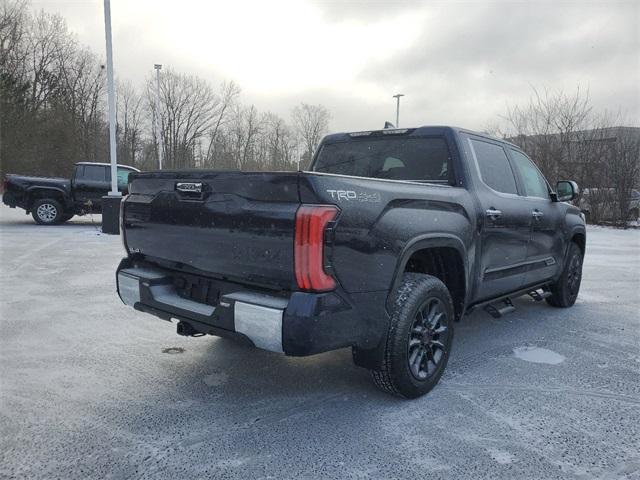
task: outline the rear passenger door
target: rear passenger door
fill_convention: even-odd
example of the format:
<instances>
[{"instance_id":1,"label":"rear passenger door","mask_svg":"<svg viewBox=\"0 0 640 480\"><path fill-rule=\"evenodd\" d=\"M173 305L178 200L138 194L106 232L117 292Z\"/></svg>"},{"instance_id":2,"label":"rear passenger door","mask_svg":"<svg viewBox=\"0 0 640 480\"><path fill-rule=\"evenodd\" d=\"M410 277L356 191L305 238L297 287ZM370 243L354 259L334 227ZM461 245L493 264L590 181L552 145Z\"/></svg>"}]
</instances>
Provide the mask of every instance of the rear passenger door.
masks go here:
<instances>
[{"instance_id":1,"label":"rear passenger door","mask_svg":"<svg viewBox=\"0 0 640 480\"><path fill-rule=\"evenodd\" d=\"M528 269L526 279L527 285L543 282L554 277L563 261L563 243L561 203L551 201L549 185L542 174L528 157L520 151L510 147L508 150L521 185L529 214L532 220L531 237L527 251L527 257Z\"/></svg>"},{"instance_id":2,"label":"rear passenger door","mask_svg":"<svg viewBox=\"0 0 640 480\"><path fill-rule=\"evenodd\" d=\"M522 288L525 280L527 247L530 238L531 218L531 208L519 193L516 177L502 143L481 137L467 136L467 140L477 169L478 184L475 190L481 207L479 252L476 253L478 284L473 300L478 301L506 294Z\"/></svg>"}]
</instances>

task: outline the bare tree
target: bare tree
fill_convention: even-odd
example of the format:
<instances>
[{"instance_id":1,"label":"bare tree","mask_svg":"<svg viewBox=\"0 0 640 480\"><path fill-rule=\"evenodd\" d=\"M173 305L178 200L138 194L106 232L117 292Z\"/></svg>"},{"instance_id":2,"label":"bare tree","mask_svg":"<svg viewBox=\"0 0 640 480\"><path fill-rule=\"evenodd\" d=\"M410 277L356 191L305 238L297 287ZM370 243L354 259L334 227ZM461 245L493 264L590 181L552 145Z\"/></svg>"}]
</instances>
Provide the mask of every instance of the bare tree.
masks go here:
<instances>
[{"instance_id":1,"label":"bare tree","mask_svg":"<svg viewBox=\"0 0 640 480\"><path fill-rule=\"evenodd\" d=\"M178 168L195 167L195 158L194 154L197 141L211 128L219 110L220 100L209 83L196 76L180 74L169 68L163 71L160 82L160 101L161 105L160 120L163 136L163 151L166 165L171 168ZM149 80L147 87L147 100L153 115L155 115L155 87L153 81Z\"/></svg>"},{"instance_id":2,"label":"bare tree","mask_svg":"<svg viewBox=\"0 0 640 480\"><path fill-rule=\"evenodd\" d=\"M26 49L22 48L27 27L27 5L26 1L20 0L14 1L4 0L0 7L0 68L3 76L15 75L22 67L26 59Z\"/></svg>"},{"instance_id":3,"label":"bare tree","mask_svg":"<svg viewBox=\"0 0 640 480\"><path fill-rule=\"evenodd\" d=\"M142 129L142 121L143 107L142 97L130 81L117 81L116 86L116 106L118 150L118 159L119 163L142 166L138 157L141 153L142 143L141 133Z\"/></svg>"},{"instance_id":4,"label":"bare tree","mask_svg":"<svg viewBox=\"0 0 640 480\"><path fill-rule=\"evenodd\" d=\"M276 170L289 170L295 167L294 163L295 140L295 136L284 120L275 114L269 112L263 115L261 123L263 125L262 140L263 161L260 166L265 169Z\"/></svg>"},{"instance_id":5,"label":"bare tree","mask_svg":"<svg viewBox=\"0 0 640 480\"><path fill-rule=\"evenodd\" d=\"M12 2L4 1L0 8L0 113L0 171L6 171L6 159L14 155L19 148L20 142L13 141L13 133L17 132L22 123L25 111L24 104L28 87L23 72L26 59L25 38L28 20L25 2L19 1Z\"/></svg>"},{"instance_id":6,"label":"bare tree","mask_svg":"<svg viewBox=\"0 0 640 480\"><path fill-rule=\"evenodd\" d=\"M252 105L249 107L236 106L234 110L227 134L229 135L230 158L232 162L232 167L241 170L245 170L256 167L256 160L257 144L260 127L257 109Z\"/></svg>"},{"instance_id":7,"label":"bare tree","mask_svg":"<svg viewBox=\"0 0 640 480\"><path fill-rule=\"evenodd\" d=\"M303 149L303 154L301 160L301 169L305 169L309 167L314 153L323 136L327 133L330 117L329 111L323 105L313 105L303 103L295 107L292 112L292 117L294 128L299 138L300 143Z\"/></svg>"},{"instance_id":8,"label":"bare tree","mask_svg":"<svg viewBox=\"0 0 640 480\"><path fill-rule=\"evenodd\" d=\"M68 32L64 18L43 12L32 14L25 10L23 3L18 2L2 9L0 42L3 68L0 72L0 96L2 100L2 141L0 149L3 159L2 168L42 174L58 174L69 171L75 161L104 159L106 153L102 102L103 74L94 55L86 49L79 47L74 36Z\"/></svg>"},{"instance_id":9,"label":"bare tree","mask_svg":"<svg viewBox=\"0 0 640 480\"><path fill-rule=\"evenodd\" d=\"M212 127L208 133L209 137L208 145L204 160L206 165L211 167L216 165L216 148L218 144L221 130L227 122L230 115L231 110L235 104L240 93L240 88L233 82L224 82L221 87L221 92L219 96L220 100L217 106L217 110Z\"/></svg>"},{"instance_id":10,"label":"bare tree","mask_svg":"<svg viewBox=\"0 0 640 480\"><path fill-rule=\"evenodd\" d=\"M591 109L588 92L583 93L579 87L574 94L567 94L562 90L552 93L547 90L541 92L534 88L533 93L528 103L522 106L518 105L508 108L507 114L503 118L506 122L503 136L510 138L533 157L544 174L550 178L558 178L560 161L563 157L570 158L572 154L571 150L575 132L586 129Z\"/></svg>"}]
</instances>

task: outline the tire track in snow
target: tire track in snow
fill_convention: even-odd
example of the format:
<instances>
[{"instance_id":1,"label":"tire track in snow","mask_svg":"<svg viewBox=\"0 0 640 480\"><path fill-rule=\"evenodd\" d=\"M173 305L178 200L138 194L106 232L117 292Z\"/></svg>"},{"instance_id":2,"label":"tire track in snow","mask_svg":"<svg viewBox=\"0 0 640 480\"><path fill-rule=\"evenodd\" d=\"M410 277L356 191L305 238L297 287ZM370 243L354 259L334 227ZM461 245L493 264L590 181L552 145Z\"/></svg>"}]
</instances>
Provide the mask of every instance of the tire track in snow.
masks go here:
<instances>
[{"instance_id":1,"label":"tire track in snow","mask_svg":"<svg viewBox=\"0 0 640 480\"><path fill-rule=\"evenodd\" d=\"M562 393L575 396L582 396L607 399L636 405L640 405L640 399L629 395L620 394L605 392L547 387L540 387L523 385L503 384L474 384L452 383L441 380L441 384L440 388L458 393L463 393L469 390L503 390L518 391L534 393Z\"/></svg>"}]
</instances>

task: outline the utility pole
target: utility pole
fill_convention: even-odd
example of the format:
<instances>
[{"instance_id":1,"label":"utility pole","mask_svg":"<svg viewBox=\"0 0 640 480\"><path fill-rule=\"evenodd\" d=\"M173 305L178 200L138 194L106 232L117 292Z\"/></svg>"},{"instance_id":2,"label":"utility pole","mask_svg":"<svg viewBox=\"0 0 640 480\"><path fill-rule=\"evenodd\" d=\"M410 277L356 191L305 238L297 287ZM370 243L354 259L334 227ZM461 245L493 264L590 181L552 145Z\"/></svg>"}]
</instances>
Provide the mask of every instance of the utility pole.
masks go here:
<instances>
[{"instance_id":1,"label":"utility pole","mask_svg":"<svg viewBox=\"0 0 640 480\"><path fill-rule=\"evenodd\" d=\"M395 125L397 129L399 126L399 113L400 101L400 97L402 97L405 95L403 94L397 94L392 97L392 98L396 98L397 102L396 115L396 123Z\"/></svg>"},{"instance_id":2,"label":"utility pole","mask_svg":"<svg viewBox=\"0 0 640 480\"><path fill-rule=\"evenodd\" d=\"M104 0L105 35L106 45L107 76L108 109L109 127L109 145L110 157L111 189L108 195L102 197L102 232L108 234L119 234L119 221L120 205L122 196L118 189L116 135L115 102L112 46L111 17L110 4L110 0Z\"/></svg>"},{"instance_id":3,"label":"utility pole","mask_svg":"<svg viewBox=\"0 0 640 480\"><path fill-rule=\"evenodd\" d=\"M163 145L161 133L160 110L160 71L163 65L159 64L154 64L154 68L156 71L156 112L155 121L156 133L158 144L158 159L159 169L162 170L163 160Z\"/></svg>"}]
</instances>

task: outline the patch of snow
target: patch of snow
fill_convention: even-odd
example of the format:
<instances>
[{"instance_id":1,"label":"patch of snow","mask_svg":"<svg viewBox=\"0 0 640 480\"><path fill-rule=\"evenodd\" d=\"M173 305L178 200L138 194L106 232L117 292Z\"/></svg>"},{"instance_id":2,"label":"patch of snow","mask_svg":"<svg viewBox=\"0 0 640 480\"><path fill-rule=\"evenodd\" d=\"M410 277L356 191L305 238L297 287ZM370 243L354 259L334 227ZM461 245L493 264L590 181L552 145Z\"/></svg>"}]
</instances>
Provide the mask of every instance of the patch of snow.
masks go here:
<instances>
[{"instance_id":1,"label":"patch of snow","mask_svg":"<svg viewBox=\"0 0 640 480\"><path fill-rule=\"evenodd\" d=\"M532 346L526 346L522 347L517 347L513 349L515 357L528 362L556 365L562 363L565 359L565 357L553 351L544 348Z\"/></svg>"},{"instance_id":2,"label":"patch of snow","mask_svg":"<svg viewBox=\"0 0 640 480\"><path fill-rule=\"evenodd\" d=\"M215 463L220 467L227 467L236 468L241 467L246 464L247 464L249 460L248 456L247 458L243 458L225 459L219 460Z\"/></svg>"},{"instance_id":3,"label":"patch of snow","mask_svg":"<svg viewBox=\"0 0 640 480\"><path fill-rule=\"evenodd\" d=\"M491 458L499 464L504 465L512 463L514 457L510 453L502 450L494 449L488 449L488 453L490 454Z\"/></svg>"},{"instance_id":4,"label":"patch of snow","mask_svg":"<svg viewBox=\"0 0 640 480\"><path fill-rule=\"evenodd\" d=\"M96 229L86 230L82 230L78 232L75 232L83 235L94 236L102 236L103 234L101 230L97 228Z\"/></svg>"},{"instance_id":5,"label":"patch of snow","mask_svg":"<svg viewBox=\"0 0 640 480\"><path fill-rule=\"evenodd\" d=\"M208 386L213 387L217 387L225 384L228 378L228 375L222 372L215 372L208 375L203 378L203 382Z\"/></svg>"},{"instance_id":6,"label":"patch of snow","mask_svg":"<svg viewBox=\"0 0 640 480\"><path fill-rule=\"evenodd\" d=\"M593 303L605 303L614 302L617 300L610 296L596 292L588 291L590 292L580 292L578 299L580 302Z\"/></svg>"}]
</instances>

